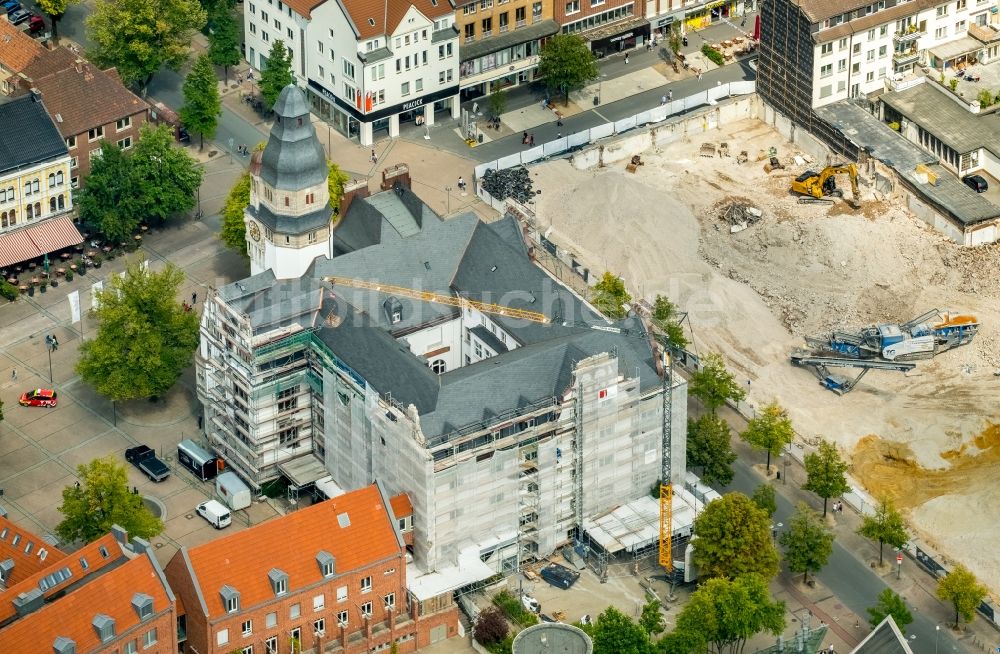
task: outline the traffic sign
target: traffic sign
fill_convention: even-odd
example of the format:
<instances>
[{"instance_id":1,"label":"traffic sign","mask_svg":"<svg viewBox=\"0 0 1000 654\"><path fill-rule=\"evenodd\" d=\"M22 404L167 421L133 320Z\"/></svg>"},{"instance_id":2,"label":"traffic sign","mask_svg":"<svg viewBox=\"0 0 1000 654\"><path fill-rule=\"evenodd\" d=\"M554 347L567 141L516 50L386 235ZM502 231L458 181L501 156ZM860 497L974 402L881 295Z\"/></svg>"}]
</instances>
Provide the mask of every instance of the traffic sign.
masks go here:
<instances>
[{"instance_id":1,"label":"traffic sign","mask_svg":"<svg viewBox=\"0 0 1000 654\"><path fill-rule=\"evenodd\" d=\"M899 566L903 561L903 555L904 554L901 553L897 554L896 561Z\"/></svg>"}]
</instances>

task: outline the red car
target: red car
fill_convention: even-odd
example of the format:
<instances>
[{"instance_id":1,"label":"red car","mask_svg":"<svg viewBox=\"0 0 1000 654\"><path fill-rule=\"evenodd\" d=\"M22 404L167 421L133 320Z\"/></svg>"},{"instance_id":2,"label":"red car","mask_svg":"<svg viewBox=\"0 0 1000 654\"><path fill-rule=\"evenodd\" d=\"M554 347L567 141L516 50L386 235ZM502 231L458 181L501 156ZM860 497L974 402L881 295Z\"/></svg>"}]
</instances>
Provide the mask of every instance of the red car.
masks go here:
<instances>
[{"instance_id":1,"label":"red car","mask_svg":"<svg viewBox=\"0 0 1000 654\"><path fill-rule=\"evenodd\" d=\"M57 394L54 390L48 389L33 389L22 394L19 400L20 405L25 406L33 406L54 408L57 404Z\"/></svg>"}]
</instances>

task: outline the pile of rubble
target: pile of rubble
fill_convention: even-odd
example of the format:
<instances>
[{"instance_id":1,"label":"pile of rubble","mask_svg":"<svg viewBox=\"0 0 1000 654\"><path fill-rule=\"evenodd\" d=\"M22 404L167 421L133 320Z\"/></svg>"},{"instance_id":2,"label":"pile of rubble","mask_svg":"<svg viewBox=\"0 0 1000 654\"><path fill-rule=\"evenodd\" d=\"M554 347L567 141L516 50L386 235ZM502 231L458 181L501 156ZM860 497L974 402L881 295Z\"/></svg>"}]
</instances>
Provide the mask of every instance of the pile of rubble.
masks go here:
<instances>
[{"instance_id":1,"label":"pile of rubble","mask_svg":"<svg viewBox=\"0 0 1000 654\"><path fill-rule=\"evenodd\" d=\"M528 170L523 166L499 170L488 170L484 173L482 186L495 200L503 200L507 198L512 198L518 202L525 204L534 197L535 193L532 189L532 183Z\"/></svg>"},{"instance_id":2,"label":"pile of rubble","mask_svg":"<svg viewBox=\"0 0 1000 654\"><path fill-rule=\"evenodd\" d=\"M750 226L761 220L763 213L760 209L747 204L736 203L726 206L722 211L721 217L730 227L730 233L736 233L745 230Z\"/></svg>"}]
</instances>

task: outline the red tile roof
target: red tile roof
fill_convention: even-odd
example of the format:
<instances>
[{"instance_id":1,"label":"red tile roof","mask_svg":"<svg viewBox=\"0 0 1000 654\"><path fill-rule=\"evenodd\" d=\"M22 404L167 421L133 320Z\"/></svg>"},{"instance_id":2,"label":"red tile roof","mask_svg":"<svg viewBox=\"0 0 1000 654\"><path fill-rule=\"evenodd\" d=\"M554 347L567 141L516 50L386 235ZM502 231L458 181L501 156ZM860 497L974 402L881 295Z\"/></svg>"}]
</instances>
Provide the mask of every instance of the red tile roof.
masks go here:
<instances>
[{"instance_id":1,"label":"red tile roof","mask_svg":"<svg viewBox=\"0 0 1000 654\"><path fill-rule=\"evenodd\" d=\"M86 583L0 630L0 652L51 652L53 643L57 637L65 637L74 641L78 652L96 651L100 645L92 622L98 614L106 615L115 620L115 634L122 634L141 622L131 602L136 592L152 596L154 616L171 605L171 597L150 555L143 554L90 579ZM160 644L171 642L171 635L161 632L157 634ZM142 628L129 638L142 638Z\"/></svg>"},{"instance_id":2,"label":"red tile roof","mask_svg":"<svg viewBox=\"0 0 1000 654\"><path fill-rule=\"evenodd\" d=\"M397 519L413 515L413 507L410 499L406 493L402 493L395 496L390 499L390 504L394 515Z\"/></svg>"},{"instance_id":3,"label":"red tile roof","mask_svg":"<svg viewBox=\"0 0 1000 654\"><path fill-rule=\"evenodd\" d=\"M359 39L367 39L384 34L389 35L393 34L412 5L424 16L431 20L452 14L454 10L450 0L342 0L344 6L359 33Z\"/></svg>"},{"instance_id":4,"label":"red tile roof","mask_svg":"<svg viewBox=\"0 0 1000 654\"><path fill-rule=\"evenodd\" d=\"M70 576L61 582L47 586L43 592L44 596L48 597L72 584L74 584L114 563L121 561L125 556L115 537L109 534L79 550L70 557L56 549L46 557L46 566L32 575L13 586L8 585L7 591L0 593L0 624L17 614L13 601L18 595L34 588L39 588L39 581L59 570L69 568ZM87 561L87 568L83 567L81 560ZM103 546L106 556L100 551Z\"/></svg>"},{"instance_id":5,"label":"red tile roof","mask_svg":"<svg viewBox=\"0 0 1000 654\"><path fill-rule=\"evenodd\" d=\"M23 71L31 62L45 53L46 49L37 41L33 39L6 20L0 19L0 63L6 70L16 74Z\"/></svg>"},{"instance_id":6,"label":"red tile roof","mask_svg":"<svg viewBox=\"0 0 1000 654\"><path fill-rule=\"evenodd\" d=\"M311 18L311 11L323 3L326 0L286 0L286 4L295 12L307 18Z\"/></svg>"},{"instance_id":7,"label":"red tile roof","mask_svg":"<svg viewBox=\"0 0 1000 654\"><path fill-rule=\"evenodd\" d=\"M9 578L5 580L5 586L9 588L19 583L67 556L64 552L50 545L39 536L20 527L5 517L0 516L0 562L10 559L15 563ZM31 545L30 552L25 551L29 543Z\"/></svg>"},{"instance_id":8,"label":"red tile roof","mask_svg":"<svg viewBox=\"0 0 1000 654\"><path fill-rule=\"evenodd\" d=\"M180 556L187 551L194 573L194 579L207 603L210 619L226 613L219 591L227 584L240 593L240 608L248 608L275 597L268 578L269 570L276 568L288 574L288 593L323 580L316 554L324 551L334 556L337 575L359 569L400 553L395 527L390 520L379 487L372 485L294 512L287 515L176 554ZM341 526L340 515L347 515L349 526Z\"/></svg>"},{"instance_id":9,"label":"red tile roof","mask_svg":"<svg viewBox=\"0 0 1000 654\"><path fill-rule=\"evenodd\" d=\"M113 123L118 120L148 110L148 105L119 82L118 77L101 70L89 62L81 61L75 64L44 76L32 77L31 86L41 92L43 101L63 137L75 136L86 132L92 128ZM107 135L110 140L114 135Z\"/></svg>"}]
</instances>

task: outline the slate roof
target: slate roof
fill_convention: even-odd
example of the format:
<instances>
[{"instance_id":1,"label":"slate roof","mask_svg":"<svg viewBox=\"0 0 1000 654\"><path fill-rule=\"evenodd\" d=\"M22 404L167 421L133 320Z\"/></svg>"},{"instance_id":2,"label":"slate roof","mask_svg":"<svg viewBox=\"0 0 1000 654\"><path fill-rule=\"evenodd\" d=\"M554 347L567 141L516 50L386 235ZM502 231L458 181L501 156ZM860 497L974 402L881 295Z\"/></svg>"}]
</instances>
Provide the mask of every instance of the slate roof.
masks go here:
<instances>
[{"instance_id":1,"label":"slate roof","mask_svg":"<svg viewBox=\"0 0 1000 654\"><path fill-rule=\"evenodd\" d=\"M882 101L941 140L944 144L962 154L981 148L987 148L995 155L1000 154L1000 126L995 115L979 115L973 114L946 95L948 91L938 88L936 83L928 81L901 91L885 93L879 97Z\"/></svg>"},{"instance_id":2,"label":"slate roof","mask_svg":"<svg viewBox=\"0 0 1000 654\"><path fill-rule=\"evenodd\" d=\"M357 31L359 39L367 39L382 35L390 35L394 33L411 6L415 7L422 15L432 20L453 13L454 7L452 0L339 0Z\"/></svg>"},{"instance_id":3,"label":"slate roof","mask_svg":"<svg viewBox=\"0 0 1000 654\"><path fill-rule=\"evenodd\" d=\"M0 562L11 561L14 567L9 577L5 579L5 586L9 588L16 585L52 564L60 561L66 557L65 553L51 545L39 536L19 526L6 517L6 513L0 510ZM25 549L30 542L31 546L30 552ZM45 552L44 556L38 556L43 549ZM17 544L13 544L16 538Z\"/></svg>"},{"instance_id":4,"label":"slate roof","mask_svg":"<svg viewBox=\"0 0 1000 654\"><path fill-rule=\"evenodd\" d=\"M904 635L900 631L891 615L887 615L850 654L913 654Z\"/></svg>"},{"instance_id":5,"label":"slate roof","mask_svg":"<svg viewBox=\"0 0 1000 654\"><path fill-rule=\"evenodd\" d=\"M262 202L256 207L249 205L247 209L250 216L265 225L274 232L292 235L300 235L323 227L329 224L332 216L332 207L328 204L308 213L296 215L282 214L276 214Z\"/></svg>"},{"instance_id":6,"label":"slate roof","mask_svg":"<svg viewBox=\"0 0 1000 654\"><path fill-rule=\"evenodd\" d=\"M0 630L0 652L25 652L52 651L52 645L58 637L68 638L75 642L77 652L105 651L109 645L100 643L92 622L98 614L110 616L115 621L115 634L121 634L139 625L140 620L130 601L137 592L152 597L154 615L173 605L173 594L166 585L162 572L151 553L143 553L102 574L90 577L86 583ZM171 642L171 634L158 634L160 643ZM141 638L141 631L131 637Z\"/></svg>"},{"instance_id":7,"label":"slate roof","mask_svg":"<svg viewBox=\"0 0 1000 654\"><path fill-rule=\"evenodd\" d=\"M487 54L498 52L518 44L554 35L559 32L560 28L559 24L550 18L537 23L511 30L485 39L477 40L469 44L463 44L459 52L462 61L474 60Z\"/></svg>"},{"instance_id":8,"label":"slate roof","mask_svg":"<svg viewBox=\"0 0 1000 654\"><path fill-rule=\"evenodd\" d=\"M282 90L274 106L276 118L261 158L260 178L267 184L277 189L294 191L317 185L327 179L328 171L325 154L310 119L308 104L302 91L292 84Z\"/></svg>"},{"instance_id":9,"label":"slate roof","mask_svg":"<svg viewBox=\"0 0 1000 654\"><path fill-rule=\"evenodd\" d=\"M40 77L32 77L32 86L42 92L42 98L63 137L75 136L84 133L94 127L112 124L120 119L149 111L147 103L127 89L116 77L83 60L78 67L70 65L56 72ZM115 140L113 134L106 134L109 140Z\"/></svg>"},{"instance_id":10,"label":"slate roof","mask_svg":"<svg viewBox=\"0 0 1000 654\"><path fill-rule=\"evenodd\" d=\"M190 566L184 574L199 588L206 603L209 620L226 614L220 591L226 584L240 593L240 608L245 610L275 598L267 575L272 568L277 568L288 575L288 593L293 594L324 579L316 555L325 551L334 557L336 575L358 570L403 552L388 501L378 485L371 485L192 548L184 547L171 562L171 578L176 580L177 557L187 556ZM338 517L347 514L350 523L344 527Z\"/></svg>"},{"instance_id":11,"label":"slate roof","mask_svg":"<svg viewBox=\"0 0 1000 654\"><path fill-rule=\"evenodd\" d=\"M3 128L0 138L0 174L54 160L60 157L68 156L68 150L64 140L47 112L42 100L32 95L27 95L0 105L0 124Z\"/></svg>"}]
</instances>

